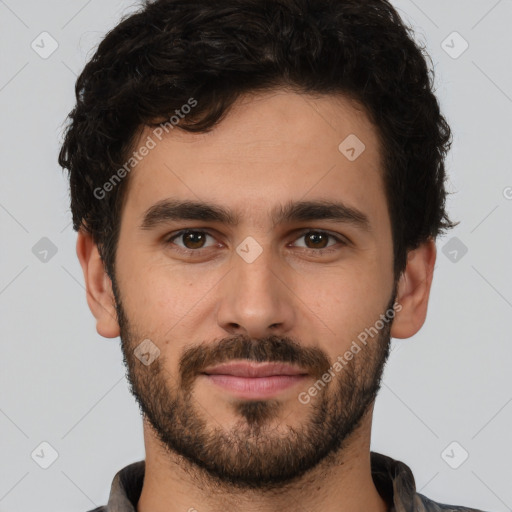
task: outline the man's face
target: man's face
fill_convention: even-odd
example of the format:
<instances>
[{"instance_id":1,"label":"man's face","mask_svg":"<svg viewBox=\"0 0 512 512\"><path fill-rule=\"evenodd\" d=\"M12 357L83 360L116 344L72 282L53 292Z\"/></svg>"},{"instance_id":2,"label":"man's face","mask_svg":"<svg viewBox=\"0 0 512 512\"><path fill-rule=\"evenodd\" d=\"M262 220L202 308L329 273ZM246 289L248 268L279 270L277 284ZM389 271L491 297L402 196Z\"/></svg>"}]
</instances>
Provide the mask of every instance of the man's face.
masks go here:
<instances>
[{"instance_id":1,"label":"man's face","mask_svg":"<svg viewBox=\"0 0 512 512\"><path fill-rule=\"evenodd\" d=\"M318 98L281 91L244 98L212 132L202 135L173 130L160 141L149 128L141 136L135 150L148 142L148 135L157 143L133 170L122 215L114 284L121 335L131 388L152 428L163 445L222 482L242 487L267 487L296 478L343 447L372 407L388 352L390 322L378 322L394 304L393 254L391 230L382 177L383 171L377 132L364 113L346 99L329 96ZM214 365L231 362L285 362L297 370L298 375L249 379L206 375ZM163 201L207 203L229 212L236 223L210 217L182 219L163 206ZM159 349L159 356L147 366L133 352L147 338ZM324 215L326 203L342 203L357 213L350 218ZM305 209L283 218L291 203L322 202L322 207ZM331 378L311 389L337 360L343 369L330 371ZM379 333L361 343L361 334L377 325ZM355 340L361 350L346 357Z\"/></svg>"}]
</instances>

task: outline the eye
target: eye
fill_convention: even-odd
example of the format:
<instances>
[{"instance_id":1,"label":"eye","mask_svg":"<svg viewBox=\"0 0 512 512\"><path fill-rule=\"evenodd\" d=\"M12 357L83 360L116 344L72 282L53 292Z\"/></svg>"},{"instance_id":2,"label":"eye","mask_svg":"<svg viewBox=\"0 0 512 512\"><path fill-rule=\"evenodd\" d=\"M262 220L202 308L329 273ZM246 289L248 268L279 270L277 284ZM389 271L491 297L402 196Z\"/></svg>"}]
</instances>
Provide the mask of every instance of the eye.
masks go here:
<instances>
[{"instance_id":1,"label":"eye","mask_svg":"<svg viewBox=\"0 0 512 512\"><path fill-rule=\"evenodd\" d=\"M333 249L327 249L327 248L337 244L336 243L327 246L329 239L331 239L346 246L346 242L340 237L334 235L330 233L324 231L314 230L309 230L301 233L297 240L304 239L305 241L305 245L301 246L310 251L321 254L326 253L333 252ZM311 244L309 246L306 244Z\"/></svg>"},{"instance_id":2,"label":"eye","mask_svg":"<svg viewBox=\"0 0 512 512\"><path fill-rule=\"evenodd\" d=\"M205 243L207 237L214 239L212 235L204 231L196 230L192 230L183 230L173 235L166 240L166 243L171 243L177 246L181 250L188 253L192 252L196 252L200 249L206 248ZM173 241L176 240L181 240L183 243L183 247Z\"/></svg>"},{"instance_id":3,"label":"eye","mask_svg":"<svg viewBox=\"0 0 512 512\"><path fill-rule=\"evenodd\" d=\"M202 249L206 249L217 246L215 243L208 245L206 243L208 237L215 241L215 237L206 231L202 230L186 229L170 235L165 241L166 244L172 245L173 250L186 255L199 255ZM301 232L296 240L304 239L304 245L293 245L311 254L318 255L335 252L338 249L331 249L330 247L340 244L345 245L349 245L341 236L337 236L325 231L308 229ZM328 244L330 239L335 243Z\"/></svg>"}]
</instances>

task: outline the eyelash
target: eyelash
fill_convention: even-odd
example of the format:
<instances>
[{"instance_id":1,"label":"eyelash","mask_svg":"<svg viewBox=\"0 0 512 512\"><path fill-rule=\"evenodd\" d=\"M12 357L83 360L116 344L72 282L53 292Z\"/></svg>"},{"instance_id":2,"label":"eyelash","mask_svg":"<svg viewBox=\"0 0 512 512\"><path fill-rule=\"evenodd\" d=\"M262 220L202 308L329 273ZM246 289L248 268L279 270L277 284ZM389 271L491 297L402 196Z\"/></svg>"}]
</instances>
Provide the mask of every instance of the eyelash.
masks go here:
<instances>
[{"instance_id":1,"label":"eyelash","mask_svg":"<svg viewBox=\"0 0 512 512\"><path fill-rule=\"evenodd\" d=\"M297 237L294 241L305 236L306 235L312 233L325 235L335 240L345 246L349 243L342 238L326 231L312 229L308 229L299 233ZM206 234L214 238L212 234L205 230L191 229L185 229L172 234L164 240L164 244L172 244L174 240L185 234L194 233ZM306 248L302 248L304 252L306 252L317 255L329 254L334 252L338 249L326 248L316 249ZM206 250L209 248L190 249L186 249L176 246L172 249L182 254L187 255L198 255L202 250Z\"/></svg>"}]
</instances>

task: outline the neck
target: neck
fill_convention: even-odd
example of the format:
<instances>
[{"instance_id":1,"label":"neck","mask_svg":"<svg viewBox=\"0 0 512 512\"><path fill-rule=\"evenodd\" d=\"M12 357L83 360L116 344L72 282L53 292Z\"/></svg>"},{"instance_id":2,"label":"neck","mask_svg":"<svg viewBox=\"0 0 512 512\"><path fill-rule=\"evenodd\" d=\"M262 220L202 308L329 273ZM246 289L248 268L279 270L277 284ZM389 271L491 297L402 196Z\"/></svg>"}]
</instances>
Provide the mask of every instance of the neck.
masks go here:
<instances>
[{"instance_id":1,"label":"neck","mask_svg":"<svg viewBox=\"0 0 512 512\"><path fill-rule=\"evenodd\" d=\"M137 506L137 512L212 512L220 510L244 510L244 512L274 512L291 509L312 512L334 512L350 510L352 512L387 512L389 506L382 498L375 487L371 474L370 456L371 410L361 425L347 440L342 451L332 454L321 463L298 480L279 489L270 491L246 490L242 491L214 481L202 470L179 456L166 450L159 441L148 423L144 420L144 435L146 450L145 474L142 491Z\"/></svg>"}]
</instances>

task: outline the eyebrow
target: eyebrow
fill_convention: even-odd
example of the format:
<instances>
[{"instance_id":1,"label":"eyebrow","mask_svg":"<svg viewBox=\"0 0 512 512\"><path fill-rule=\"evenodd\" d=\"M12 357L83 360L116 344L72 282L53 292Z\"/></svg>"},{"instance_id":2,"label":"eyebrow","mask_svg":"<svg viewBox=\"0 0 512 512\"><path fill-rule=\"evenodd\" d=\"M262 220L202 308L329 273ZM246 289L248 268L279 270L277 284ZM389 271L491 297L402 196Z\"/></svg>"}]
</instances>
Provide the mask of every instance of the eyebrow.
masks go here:
<instances>
[{"instance_id":1,"label":"eyebrow","mask_svg":"<svg viewBox=\"0 0 512 512\"><path fill-rule=\"evenodd\" d=\"M274 228L277 224L304 221L326 220L347 223L370 233L371 227L368 216L364 213L339 201L290 201L284 205L279 205L272 210L271 217ZM234 227L240 223L240 217L222 206L208 202L165 199L148 208L139 229L149 230L169 221L184 220L192 220L222 223Z\"/></svg>"}]
</instances>

